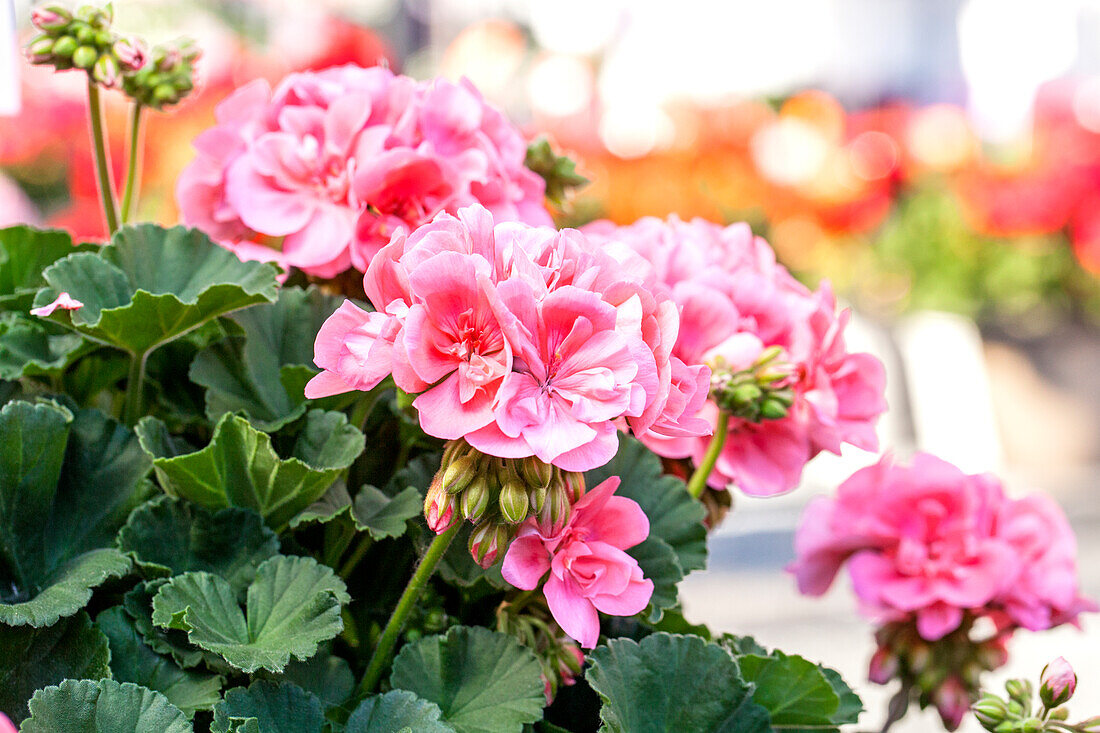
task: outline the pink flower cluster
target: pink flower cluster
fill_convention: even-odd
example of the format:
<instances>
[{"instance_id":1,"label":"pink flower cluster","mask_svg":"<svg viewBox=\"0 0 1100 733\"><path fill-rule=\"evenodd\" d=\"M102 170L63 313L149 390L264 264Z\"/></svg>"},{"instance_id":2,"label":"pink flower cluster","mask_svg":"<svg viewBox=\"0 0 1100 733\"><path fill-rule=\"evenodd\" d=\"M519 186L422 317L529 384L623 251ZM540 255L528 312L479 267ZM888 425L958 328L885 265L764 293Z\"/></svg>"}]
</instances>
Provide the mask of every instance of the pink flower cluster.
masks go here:
<instances>
[{"instance_id":1,"label":"pink flower cluster","mask_svg":"<svg viewBox=\"0 0 1100 733\"><path fill-rule=\"evenodd\" d=\"M499 111L487 104L468 81L420 83L381 67L365 68L351 65L289 75L272 91L262 79L240 88L216 107L217 124L193 141L198 155L178 180L177 196L185 223L200 228L247 259L275 260L320 277L331 277L351 267L363 271L397 228L413 229L442 212L479 202L499 219L549 225L550 218L543 206L544 180L524 166L526 143L521 134ZM281 253L256 241L282 237Z\"/></svg>"},{"instance_id":2,"label":"pink flower cluster","mask_svg":"<svg viewBox=\"0 0 1100 733\"><path fill-rule=\"evenodd\" d=\"M915 618L919 634L928 641L937 640L959 627L966 613L991 618L1003 632L1019 627L1035 631L1075 622L1080 612L1097 610L1095 603L1079 595L1074 534L1059 506L1047 497L1037 494L1014 500L1007 497L996 478L988 474L969 475L932 455L919 453L910 466L897 465L888 457L855 473L840 486L835 498L818 497L808 505L795 539L797 559L791 567L802 593L818 596L826 591L845 562L863 611L878 622Z\"/></svg>"},{"instance_id":3,"label":"pink flower cluster","mask_svg":"<svg viewBox=\"0 0 1100 733\"><path fill-rule=\"evenodd\" d=\"M673 354L688 364L722 364L732 372L749 367L768 347L781 347L795 401L785 418L755 422L731 417L728 439L707 484L719 490L733 484L749 495L774 495L796 488L804 465L821 451L839 452L842 442L875 451L878 444L874 426L884 409L885 372L879 360L867 353L849 353L843 339L849 313L837 311L834 296L826 284L815 293L798 282L777 262L770 246L744 223L723 227L698 218L687 223L673 216L666 221L648 217L626 227L598 221L582 231L609 247L656 292L668 292L680 309L680 330ZM650 436L642 438L651 449L664 457L702 459L709 441L685 436L671 440ZM698 415L715 426L720 413L712 401Z\"/></svg>"},{"instance_id":4,"label":"pink flower cluster","mask_svg":"<svg viewBox=\"0 0 1100 733\"><path fill-rule=\"evenodd\" d=\"M578 232L509 222L496 224L489 210L476 204L452 215L444 214L407 236L402 229L371 262L364 279L365 292L376 310L367 313L348 301L327 321L316 338L315 361L324 371L308 384L305 395L312 398L353 390L369 390L390 374L400 389L418 395L414 402L423 430L445 440L462 438L482 453L507 458L534 457L568 471L584 471L607 463L617 450L617 426L622 418L637 435L654 434L666 439L703 435L708 424L693 418L706 396L710 370L703 366L690 366L672 354L679 323L676 305L666 296L652 294L644 282Z\"/></svg>"},{"instance_id":5,"label":"pink flower cluster","mask_svg":"<svg viewBox=\"0 0 1100 733\"><path fill-rule=\"evenodd\" d=\"M624 551L644 541L649 533L649 520L634 500L613 495L619 484L619 477L611 477L593 489L574 505L568 524L560 531L550 536L541 533L535 520L529 519L509 547L502 568L503 578L518 589L531 590L537 588L542 577L548 574L543 590L549 609L562 629L585 648L592 648L597 644L600 629L598 612L622 616L636 615L647 606L654 590L653 581L644 578L638 562Z\"/></svg>"}]
</instances>

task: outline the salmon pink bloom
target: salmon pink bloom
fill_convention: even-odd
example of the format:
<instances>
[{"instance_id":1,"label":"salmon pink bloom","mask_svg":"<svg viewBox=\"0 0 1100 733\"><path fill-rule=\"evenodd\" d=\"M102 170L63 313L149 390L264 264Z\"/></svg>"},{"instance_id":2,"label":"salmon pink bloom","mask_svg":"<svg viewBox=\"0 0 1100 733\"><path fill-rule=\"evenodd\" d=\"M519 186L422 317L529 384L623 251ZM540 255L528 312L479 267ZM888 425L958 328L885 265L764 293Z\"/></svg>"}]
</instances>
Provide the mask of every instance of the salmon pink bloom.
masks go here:
<instances>
[{"instance_id":1,"label":"salmon pink bloom","mask_svg":"<svg viewBox=\"0 0 1100 733\"><path fill-rule=\"evenodd\" d=\"M55 300L48 304L43 306L31 309L30 314L42 317L46 317L50 315L55 311L59 309L68 310L76 310L83 307L83 303L76 299L66 292L61 292Z\"/></svg>"},{"instance_id":2,"label":"salmon pink bloom","mask_svg":"<svg viewBox=\"0 0 1100 733\"><path fill-rule=\"evenodd\" d=\"M599 612L611 615L628 616L641 612L648 604L654 589L653 581L645 578L636 560L624 551L648 538L650 522L637 503L630 499L613 495L620 480L612 476L590 491L574 505L569 521L560 532L549 536L541 534L534 519L529 519L507 550L501 573L511 585L524 590L534 590L549 572L543 590L550 610L560 627L584 648L594 648L599 638Z\"/></svg>"}]
</instances>

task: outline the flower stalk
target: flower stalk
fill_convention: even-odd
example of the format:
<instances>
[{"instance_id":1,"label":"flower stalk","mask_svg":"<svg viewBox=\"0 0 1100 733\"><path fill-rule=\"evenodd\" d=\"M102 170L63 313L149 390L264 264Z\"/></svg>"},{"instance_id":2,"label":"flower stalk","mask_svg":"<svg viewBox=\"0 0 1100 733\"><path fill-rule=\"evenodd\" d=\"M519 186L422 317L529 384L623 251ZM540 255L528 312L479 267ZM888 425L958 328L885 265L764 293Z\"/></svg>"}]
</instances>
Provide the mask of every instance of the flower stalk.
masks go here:
<instances>
[{"instance_id":1,"label":"flower stalk","mask_svg":"<svg viewBox=\"0 0 1100 733\"><path fill-rule=\"evenodd\" d=\"M114 189L106 144L103 112L100 101L99 84L89 75L87 82L89 107L90 127L95 159L98 186L108 231L111 235L119 228L119 218L115 200Z\"/></svg>"},{"instance_id":2,"label":"flower stalk","mask_svg":"<svg viewBox=\"0 0 1100 733\"><path fill-rule=\"evenodd\" d=\"M120 207L120 223L128 223L132 206L140 186L140 163L142 156L142 127L144 108L141 103L135 102L131 110L129 134L129 151L127 177Z\"/></svg>"},{"instance_id":3,"label":"flower stalk","mask_svg":"<svg viewBox=\"0 0 1100 733\"><path fill-rule=\"evenodd\" d=\"M701 497L706 487L707 479L713 470L724 446L729 430L730 417L725 411L720 411L717 425L702 461L696 468L689 480L687 486L689 494L697 500Z\"/></svg>"}]
</instances>

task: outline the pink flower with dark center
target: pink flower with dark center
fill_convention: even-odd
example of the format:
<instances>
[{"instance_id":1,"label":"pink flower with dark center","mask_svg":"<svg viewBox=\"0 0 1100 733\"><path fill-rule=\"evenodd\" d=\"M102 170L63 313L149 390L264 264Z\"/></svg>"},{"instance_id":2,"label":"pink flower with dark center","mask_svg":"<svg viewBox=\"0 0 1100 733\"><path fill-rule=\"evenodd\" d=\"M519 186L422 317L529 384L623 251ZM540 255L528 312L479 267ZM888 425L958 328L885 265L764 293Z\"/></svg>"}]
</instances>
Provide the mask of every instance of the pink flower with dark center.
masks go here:
<instances>
[{"instance_id":1,"label":"pink flower with dark center","mask_svg":"<svg viewBox=\"0 0 1100 733\"><path fill-rule=\"evenodd\" d=\"M653 581L644 578L636 560L624 551L645 540L649 533L649 520L635 501L613 495L619 484L618 477L612 477L591 490L574 506L568 523L558 534L542 536L534 519L529 519L510 546L504 560L502 574L509 583L522 590L534 590L548 573L543 592L554 618L564 631L584 648L594 648L599 638L599 612L626 617L641 612L648 604L654 590Z\"/></svg>"}]
</instances>

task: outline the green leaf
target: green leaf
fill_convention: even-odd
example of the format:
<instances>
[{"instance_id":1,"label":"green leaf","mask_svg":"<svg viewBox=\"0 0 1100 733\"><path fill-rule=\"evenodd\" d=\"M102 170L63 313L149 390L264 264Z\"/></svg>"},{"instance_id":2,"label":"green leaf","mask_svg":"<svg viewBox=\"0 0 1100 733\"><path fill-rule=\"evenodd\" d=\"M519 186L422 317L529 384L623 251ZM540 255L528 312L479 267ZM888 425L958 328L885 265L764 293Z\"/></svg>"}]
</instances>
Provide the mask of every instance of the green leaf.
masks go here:
<instances>
[{"instance_id":1,"label":"green leaf","mask_svg":"<svg viewBox=\"0 0 1100 733\"><path fill-rule=\"evenodd\" d=\"M593 651L588 658L591 665L586 672L586 679L604 701L601 710L602 729L614 733L634 733L638 731L712 731L716 733L770 733L767 713L750 699L751 687L739 674L738 665L726 651L697 637L676 635L658 632L637 642L627 639L615 639Z\"/></svg>"},{"instance_id":2,"label":"green leaf","mask_svg":"<svg viewBox=\"0 0 1100 733\"><path fill-rule=\"evenodd\" d=\"M96 250L94 245L74 245L72 238L67 232L59 230L39 230L24 225L0 229L0 309L25 313L30 309L36 293L45 283L42 274L44 269L54 262L76 252Z\"/></svg>"},{"instance_id":3,"label":"green leaf","mask_svg":"<svg viewBox=\"0 0 1100 733\"><path fill-rule=\"evenodd\" d=\"M186 632L176 629L167 629L156 626L152 621L152 602L160 588L167 583L167 578L158 578L138 584L123 597L123 607L146 644L157 653L171 656L180 667L191 668L203 663L205 655L224 663L219 656L202 650L189 642Z\"/></svg>"},{"instance_id":4,"label":"green leaf","mask_svg":"<svg viewBox=\"0 0 1100 733\"><path fill-rule=\"evenodd\" d=\"M346 484L343 480L337 480L320 498L297 515L289 523L289 527L294 528L312 523L325 524L344 514L350 514L352 500L348 492Z\"/></svg>"},{"instance_id":5,"label":"green leaf","mask_svg":"<svg viewBox=\"0 0 1100 733\"><path fill-rule=\"evenodd\" d=\"M239 730L249 730L248 721L255 721L253 730L264 733L322 733L325 729L326 721L322 704L318 697L289 682L273 682L261 680L252 683L247 689L240 687L227 690L224 701L215 706L211 733L228 733Z\"/></svg>"},{"instance_id":6,"label":"green leaf","mask_svg":"<svg viewBox=\"0 0 1100 733\"><path fill-rule=\"evenodd\" d=\"M70 680L36 691L30 702L31 717L20 726L20 733L158 733L193 733L193 729L185 714L173 705L161 694L132 683L119 683L110 679L94 680Z\"/></svg>"},{"instance_id":7,"label":"green leaf","mask_svg":"<svg viewBox=\"0 0 1100 733\"><path fill-rule=\"evenodd\" d=\"M199 710L210 710L219 700L224 680L221 676L195 671L181 669L174 661L155 652L146 645L129 617L121 606L116 606L101 613L96 620L97 627L106 635L110 645L112 678L121 682L131 682L161 693L190 718Z\"/></svg>"},{"instance_id":8,"label":"green leaf","mask_svg":"<svg viewBox=\"0 0 1100 733\"><path fill-rule=\"evenodd\" d=\"M192 571L210 572L227 580L235 589L242 590L254 579L256 567L279 552L279 539L256 512L232 506L215 512L186 501L162 495L137 508L119 532L118 547L133 558L143 569L153 575L169 576Z\"/></svg>"},{"instance_id":9,"label":"green leaf","mask_svg":"<svg viewBox=\"0 0 1100 733\"><path fill-rule=\"evenodd\" d=\"M839 699L839 705L830 722L837 725L853 725L857 723L860 715L864 709L862 701L859 697L847 684L836 670L819 665L822 672Z\"/></svg>"},{"instance_id":10,"label":"green leaf","mask_svg":"<svg viewBox=\"0 0 1100 733\"><path fill-rule=\"evenodd\" d=\"M398 731L410 730L416 733L454 733L455 729L440 720L441 712L438 706L406 690L392 690L384 694L370 697L362 701L348 719L344 733L394 733Z\"/></svg>"},{"instance_id":11,"label":"green leaf","mask_svg":"<svg viewBox=\"0 0 1100 733\"><path fill-rule=\"evenodd\" d=\"M419 515L422 510L422 497L415 488L409 487L391 498L375 487L367 485L363 487L357 495L352 506L351 515L358 530L368 532L373 539L381 539L400 536L406 532L406 521Z\"/></svg>"},{"instance_id":12,"label":"green leaf","mask_svg":"<svg viewBox=\"0 0 1100 733\"><path fill-rule=\"evenodd\" d=\"M683 578L683 572L680 567L675 551L660 538L652 535L642 542L626 551L637 560L645 578L654 582L654 591L650 600L647 618L652 623L659 623L664 610L675 607L678 601L677 585Z\"/></svg>"},{"instance_id":13,"label":"green leaf","mask_svg":"<svg viewBox=\"0 0 1100 733\"><path fill-rule=\"evenodd\" d=\"M707 554L706 530L702 522L706 513L702 505L690 496L683 481L663 473L660 459L639 441L622 433L620 437L619 449L612 461L602 467L585 473L586 483L591 488L611 476L620 476L621 483L615 494L633 499L639 504L650 520L650 536L660 538L672 547L685 574L705 567Z\"/></svg>"},{"instance_id":14,"label":"green leaf","mask_svg":"<svg viewBox=\"0 0 1100 733\"><path fill-rule=\"evenodd\" d=\"M751 654L739 656L737 660L744 678L755 685L752 697L753 701L768 710L773 728L778 730L799 729L806 727L836 730L830 723L839 706L839 698L819 667L799 656L788 656L778 650L767 656Z\"/></svg>"},{"instance_id":15,"label":"green leaf","mask_svg":"<svg viewBox=\"0 0 1100 733\"><path fill-rule=\"evenodd\" d=\"M305 425L287 458L280 457L272 446L270 436L256 429L243 417L227 414L217 423L210 445L196 452L186 452L172 439L164 425L154 418L145 417L136 428L142 446L151 457L160 484L167 492L211 509L233 506L252 509L261 514L268 525L277 531L283 530L293 518L322 496L326 490L363 450L365 438L357 429L349 425L344 414L314 410L307 413Z\"/></svg>"},{"instance_id":16,"label":"green leaf","mask_svg":"<svg viewBox=\"0 0 1100 733\"><path fill-rule=\"evenodd\" d=\"M319 328L341 303L341 298L325 295L315 288L282 288L275 303L256 306L230 316L242 329L244 336L225 339L200 352L190 366L191 381L206 387L206 413L212 422L226 412L243 412L257 428L271 433L303 415L306 410L306 399L300 391L291 392L285 384L297 384L297 375L282 376L285 371L304 366L313 374L314 343Z\"/></svg>"},{"instance_id":17,"label":"green leaf","mask_svg":"<svg viewBox=\"0 0 1100 733\"><path fill-rule=\"evenodd\" d=\"M238 606L236 593L228 582L210 573L192 572L177 576L161 586L153 600L152 622L158 626L186 631L191 642L206 650L219 654L232 666L249 674L261 668L282 673L292 656L302 661L316 653L319 643L335 637L343 628L340 606L350 600L343 582L329 568L307 557L276 556L262 564L247 591L246 614Z\"/></svg>"},{"instance_id":18,"label":"green leaf","mask_svg":"<svg viewBox=\"0 0 1100 733\"><path fill-rule=\"evenodd\" d=\"M525 724L540 720L545 702L540 663L531 651L509 636L483 628L458 626L443 635L430 636L404 646L392 665L391 687L408 690L440 707L443 719L459 733L518 733Z\"/></svg>"},{"instance_id":19,"label":"green leaf","mask_svg":"<svg viewBox=\"0 0 1100 733\"><path fill-rule=\"evenodd\" d=\"M86 342L79 335L67 332L57 326L38 319L33 320L14 313L0 314L0 379L14 380L27 376L56 375L73 362L76 357L94 347Z\"/></svg>"},{"instance_id":20,"label":"green leaf","mask_svg":"<svg viewBox=\"0 0 1100 733\"><path fill-rule=\"evenodd\" d=\"M277 291L276 270L271 264L241 261L230 251L218 246L199 230L176 227L168 230L149 223L124 227L114 234L111 243L95 252L74 253L48 267L42 274L48 285L37 293L34 302L37 307L50 303L63 291L84 304L79 310L55 312L51 320L70 324L74 329L89 338L134 354L144 354L189 332L216 317L258 303L275 301Z\"/></svg>"},{"instance_id":21,"label":"green leaf","mask_svg":"<svg viewBox=\"0 0 1100 733\"><path fill-rule=\"evenodd\" d=\"M6 403L0 411L0 622L16 625L46 626L81 609L91 597L92 589L108 578L126 574L131 561L109 545L128 514L145 497L149 486L142 480L150 464L130 431L96 410L70 411L53 403L19 402Z\"/></svg>"},{"instance_id":22,"label":"green leaf","mask_svg":"<svg viewBox=\"0 0 1100 733\"><path fill-rule=\"evenodd\" d=\"M316 695L327 705L342 705L351 695L355 686L355 678L347 661L331 652L331 642L320 645L318 653L303 661L291 661L282 674L277 676L274 681L284 681L296 684L303 689Z\"/></svg>"},{"instance_id":23,"label":"green leaf","mask_svg":"<svg viewBox=\"0 0 1100 733\"><path fill-rule=\"evenodd\" d=\"M91 621L87 614L82 611L51 626L43 628L0 626L0 711L6 712L16 724L28 715L27 702L36 689L56 684L68 678L82 678L97 679L110 675L108 640Z\"/></svg>"}]
</instances>

